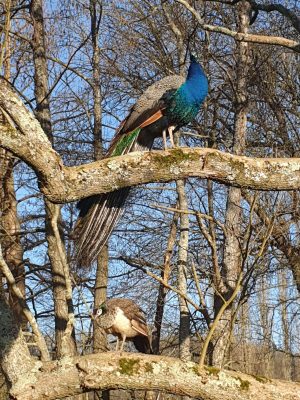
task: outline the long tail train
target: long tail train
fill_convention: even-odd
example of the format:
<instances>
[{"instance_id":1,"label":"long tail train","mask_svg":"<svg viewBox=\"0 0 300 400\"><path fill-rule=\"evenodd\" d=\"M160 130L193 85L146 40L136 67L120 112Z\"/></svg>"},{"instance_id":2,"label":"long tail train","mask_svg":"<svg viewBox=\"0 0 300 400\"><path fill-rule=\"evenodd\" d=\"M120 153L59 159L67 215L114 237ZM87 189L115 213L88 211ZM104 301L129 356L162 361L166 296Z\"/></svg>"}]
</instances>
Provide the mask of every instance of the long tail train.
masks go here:
<instances>
[{"instance_id":1,"label":"long tail train","mask_svg":"<svg viewBox=\"0 0 300 400\"><path fill-rule=\"evenodd\" d=\"M166 134L169 133L171 140L171 132L189 123L196 115L202 102L207 94L208 82L203 70L195 57L191 55L191 61L188 74L186 79L177 75L168 76L154 83L141 95L116 133L109 150L107 156L111 157L129 153L133 151L146 151L151 149L154 139L162 136L166 144ZM97 257L122 213L126 199L131 188L123 188L107 194L96 195L80 201L78 205L80 212L73 234L78 265L89 266Z\"/></svg>"},{"instance_id":2,"label":"long tail train","mask_svg":"<svg viewBox=\"0 0 300 400\"><path fill-rule=\"evenodd\" d=\"M73 234L75 241L76 262L79 266L86 267L90 265L95 260L108 239L114 227L120 218L123 212L125 203L130 191L129 186L106 194L96 195L80 200L77 206L80 210L78 219L75 226ZM133 151L143 151L151 149L153 142L142 145L135 140L134 143L129 144L123 149L122 154L126 154ZM110 149L108 155L115 155L115 145L113 144Z\"/></svg>"}]
</instances>

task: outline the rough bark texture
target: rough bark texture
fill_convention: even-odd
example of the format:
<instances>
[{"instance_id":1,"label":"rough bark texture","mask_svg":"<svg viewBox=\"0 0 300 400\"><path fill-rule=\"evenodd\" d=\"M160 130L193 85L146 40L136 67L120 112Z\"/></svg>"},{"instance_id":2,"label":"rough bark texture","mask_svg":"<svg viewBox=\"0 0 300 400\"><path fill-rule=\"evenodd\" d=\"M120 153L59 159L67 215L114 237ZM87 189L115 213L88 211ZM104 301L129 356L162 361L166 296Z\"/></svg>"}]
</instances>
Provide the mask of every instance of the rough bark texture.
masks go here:
<instances>
[{"instance_id":1,"label":"rough bark texture","mask_svg":"<svg viewBox=\"0 0 300 400\"><path fill-rule=\"evenodd\" d=\"M225 219L225 223L227 230L227 234L225 238L223 258L223 282L222 286L215 295L214 304L214 314L217 315L223 303L223 299L228 300L232 294L236 286L241 269L241 252L240 247L241 223L241 188L230 187L228 191ZM237 44L237 65L236 90L235 94L236 98L236 108L234 132L234 140L233 153L238 155L242 154L244 150L247 126L247 111L248 107L247 94L248 52L248 42L242 42ZM222 366L225 360L227 346L230 337L231 323L231 305L225 311L220 320L214 335L212 361L212 365ZM239 31L246 34L248 33L250 11L251 7L247 1L241 1L238 7L238 23Z\"/></svg>"},{"instance_id":2,"label":"rough bark texture","mask_svg":"<svg viewBox=\"0 0 300 400\"><path fill-rule=\"evenodd\" d=\"M20 230L20 224L17 212L17 204L14 187L13 168L16 159L8 152L2 149L0 151L0 239L3 251L3 255L16 281L16 284L25 298L24 262L23 264L23 250L20 242L20 238L19 234ZM9 289L9 302L12 308L14 315L24 328L26 327L27 321L23 314L18 300L12 291Z\"/></svg>"},{"instance_id":3,"label":"rough bark texture","mask_svg":"<svg viewBox=\"0 0 300 400\"><path fill-rule=\"evenodd\" d=\"M107 292L108 270L108 250L107 246L104 246L97 260L97 268L95 284L94 307L97 308L104 302L106 301ZM95 353L107 351L108 350L107 343L106 334L103 328L102 328L97 324L97 320L94 320L93 327L93 338L94 340L93 345L93 349Z\"/></svg>"},{"instance_id":4,"label":"rough bark texture","mask_svg":"<svg viewBox=\"0 0 300 400\"><path fill-rule=\"evenodd\" d=\"M102 16L102 4L97 0L90 0L91 33L93 54L92 62L93 76L92 86L93 90L93 117L94 115L93 129L94 160L100 160L103 156L102 118L102 111L101 102L102 98L101 93L100 66L100 50L98 42L99 38L100 25ZM108 269L108 247L104 246L97 260L97 267L94 294L94 308L98 308L106 299L107 293ZM94 320L93 329L93 337L94 341L93 345L93 349L95 353L107 351L107 343L105 331Z\"/></svg>"},{"instance_id":5,"label":"rough bark texture","mask_svg":"<svg viewBox=\"0 0 300 400\"><path fill-rule=\"evenodd\" d=\"M34 375L41 363L33 361L29 353L28 347L17 320L15 320L11 311L2 292L1 291L0 298L0 358L2 370L7 378L6 385L10 384L17 390L22 387L34 382L35 378Z\"/></svg>"},{"instance_id":6,"label":"rough bark texture","mask_svg":"<svg viewBox=\"0 0 300 400\"><path fill-rule=\"evenodd\" d=\"M73 309L71 300L67 298L67 289L65 269L65 263L61 253L59 244L57 236L54 230L57 223L55 220L56 207L60 207L46 200L45 202L46 216L46 234L48 246L48 253L51 264L52 276L53 293L55 317L55 346L56 357L59 358L68 354L72 355L76 354L76 345L73 337L69 335L66 338L66 331L69 320L69 314L73 314Z\"/></svg>"},{"instance_id":7,"label":"rough bark texture","mask_svg":"<svg viewBox=\"0 0 300 400\"><path fill-rule=\"evenodd\" d=\"M156 312L154 321L154 325L155 329L153 333L152 340L152 346L154 354L159 354L161 331L163 317L165 301L168 290L164 284L160 282L156 306ZM164 282L168 284L170 276L171 270L171 258L176 239L177 225L179 215L175 213L171 224L169 237L168 239L166 252L164 257L164 261L163 270L161 273L161 277Z\"/></svg>"},{"instance_id":8,"label":"rough bark texture","mask_svg":"<svg viewBox=\"0 0 300 400\"><path fill-rule=\"evenodd\" d=\"M14 185L14 166L16 159L10 152L0 148L0 240L5 259L16 281L16 285L24 297L25 295L25 272L23 260L23 249L20 240L20 224L17 211L17 206L16 195ZM5 58L3 64L4 77L9 82L11 78L11 63L10 40L9 31L11 27L10 10L10 2L6 2L4 6L6 11L6 36L3 45L5 49ZM21 324L23 328L26 328L27 321L23 314L18 300L9 287L9 301L15 317ZM0 118L3 123L7 122L6 118L0 114ZM1 61L0 66L2 66Z\"/></svg>"},{"instance_id":9,"label":"rough bark texture","mask_svg":"<svg viewBox=\"0 0 300 400\"><path fill-rule=\"evenodd\" d=\"M213 370L213 374L208 370L199 372L195 363L189 362L185 363L175 358L126 353L121 354L110 352L109 353L97 354L74 358L63 362L51 362L43 365L40 370L33 370L34 377L31 384L17 387L11 392L15 399L29 400L47 400L61 398L91 390L101 390L114 388L121 389L135 389L139 390L154 389L159 389L165 392L181 395L185 395L204 400L230 400L234 399L241 400L260 398L271 400L300 400L300 384L296 383L276 381L266 381L247 375L234 372Z\"/></svg>"},{"instance_id":10,"label":"rough bark texture","mask_svg":"<svg viewBox=\"0 0 300 400\"><path fill-rule=\"evenodd\" d=\"M71 335L72 329L67 329L68 323L70 323L70 315L72 315L72 293L68 293L68 268L64 246L60 234L55 232L60 219L58 206L45 199L46 213L46 235L48 246L48 254L51 262L52 272L54 301L55 315L56 349L56 355L58 358L68 354L72 355L76 354L76 348L75 343ZM33 38L32 42L34 66L35 70L34 76L36 103L36 116L48 138L52 143L52 131L48 87L48 76L43 15L43 4L41 0L32 0L30 10L33 26Z\"/></svg>"},{"instance_id":11,"label":"rough bark texture","mask_svg":"<svg viewBox=\"0 0 300 400\"><path fill-rule=\"evenodd\" d=\"M93 126L94 148L94 159L99 160L103 155L102 121L102 113L101 102L102 98L101 93L100 66L100 49L98 44L100 24L102 16L102 6L101 2L95 0L91 0L90 3L91 31L91 33L93 52L92 66L93 70L93 81L92 85L93 89L93 101L94 99L93 110L94 122Z\"/></svg>"},{"instance_id":12,"label":"rough bark texture","mask_svg":"<svg viewBox=\"0 0 300 400\"><path fill-rule=\"evenodd\" d=\"M173 149L165 151L137 152L123 156L106 159L85 165L70 167L64 166L60 157L54 150L39 124L7 85L1 82L0 99L0 107L10 110L15 122L20 128L20 132L11 126L0 124L0 146L10 150L34 169L39 179L41 191L52 201L58 203L68 202L99 193L106 193L123 187L152 182L167 182L175 178L194 177L208 178L223 183L240 187L264 190L288 190L300 188L300 158L255 158L233 155L212 149L188 148Z\"/></svg>"},{"instance_id":13,"label":"rough bark texture","mask_svg":"<svg viewBox=\"0 0 300 400\"><path fill-rule=\"evenodd\" d=\"M109 261L108 254L108 247L106 244L101 251L97 259L97 267L95 283L94 294L94 308L97 309L101 304L107 300L108 271L108 265ZM96 319L93 322L93 353L100 353L108 351L107 335L104 329L100 327ZM100 392L95 393L95 400L100 398L103 400L109 400L110 396L110 390L103 390L102 393Z\"/></svg>"},{"instance_id":14,"label":"rough bark texture","mask_svg":"<svg viewBox=\"0 0 300 400\"><path fill-rule=\"evenodd\" d=\"M234 186L265 190L288 190L300 188L300 158L255 158L233 155L212 149L186 148L174 149L165 151L137 152L123 156L106 159L85 165L70 167L64 166L60 156L55 152L37 120L26 108L11 87L5 82L0 79L0 107L10 115L18 129L0 122L0 146L11 151L34 169L39 179L41 191L53 202L62 203L72 201L95 194L109 192L123 187L152 182L165 182L186 177L196 177L207 178Z\"/></svg>"},{"instance_id":15,"label":"rough bark texture","mask_svg":"<svg viewBox=\"0 0 300 400\"><path fill-rule=\"evenodd\" d=\"M19 298L16 294L16 290L24 300L25 296L25 271L23 259L23 250L20 240L20 224L17 211L17 203L14 182L14 167L16 159L10 152L0 148L0 258L2 262L0 275L2 280L0 289L1 293L0 307L1 313L1 319L0 323L2 327L0 351L1 352L0 363L0 399L7 399L9 390L9 380L6 374L11 372L10 366L14 364L16 357L15 351L20 350L21 356L24 351L28 357L28 349L22 336L21 328L26 329L27 325L27 319L23 313L23 308ZM5 23L5 38L2 42L1 57L0 65L3 69L5 80L10 81L11 58L10 47L10 39L9 32L11 27L10 2L7 1L3 6L6 12ZM5 303L5 299L2 276L6 278L6 282L9 290L8 297L8 304ZM8 279L2 268L4 264L12 280ZM10 341L14 341L11 346L12 348L8 350L8 346L4 348ZM7 122L6 118L0 114L3 123ZM5 261L3 258L2 249L3 250ZM17 325L12 327L13 322ZM9 379L14 379L11 375ZM2 56L5 56L3 61Z\"/></svg>"},{"instance_id":16,"label":"rough bark texture","mask_svg":"<svg viewBox=\"0 0 300 400\"><path fill-rule=\"evenodd\" d=\"M178 246L178 259L177 264L178 272L178 288L180 292L186 295L187 293L187 272L188 250L189 228L189 215L186 213L181 213L179 227L180 232ZM191 358L190 347L190 318L189 311L186 300L181 296L179 296L180 321L179 328L179 354L181 359L188 362ZM185 192L185 185L183 180L178 180L176 183L176 187L178 198L178 205L181 210L188 210L188 205Z\"/></svg>"}]
</instances>

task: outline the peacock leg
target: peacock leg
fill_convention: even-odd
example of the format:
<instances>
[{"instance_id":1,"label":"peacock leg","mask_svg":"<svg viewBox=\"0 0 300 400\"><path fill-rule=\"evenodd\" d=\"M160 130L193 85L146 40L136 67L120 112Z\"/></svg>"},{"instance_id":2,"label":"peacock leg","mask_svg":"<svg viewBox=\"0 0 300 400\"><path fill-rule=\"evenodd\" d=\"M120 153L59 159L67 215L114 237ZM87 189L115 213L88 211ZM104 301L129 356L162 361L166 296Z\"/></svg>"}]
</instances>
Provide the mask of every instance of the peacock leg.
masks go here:
<instances>
[{"instance_id":1,"label":"peacock leg","mask_svg":"<svg viewBox=\"0 0 300 400\"><path fill-rule=\"evenodd\" d=\"M173 133L174 129L175 131L175 126L170 126L169 128L168 126L168 131L171 144L171 147L175 148L176 147L174 142Z\"/></svg>"},{"instance_id":2,"label":"peacock leg","mask_svg":"<svg viewBox=\"0 0 300 400\"><path fill-rule=\"evenodd\" d=\"M118 351L119 347L119 336L118 338L117 336L116 347L115 351Z\"/></svg>"},{"instance_id":3,"label":"peacock leg","mask_svg":"<svg viewBox=\"0 0 300 400\"><path fill-rule=\"evenodd\" d=\"M120 350L120 354L122 354L124 345L126 339L126 335L125 334L122 338L122 341Z\"/></svg>"},{"instance_id":4,"label":"peacock leg","mask_svg":"<svg viewBox=\"0 0 300 400\"><path fill-rule=\"evenodd\" d=\"M164 150L167 150L167 140L166 133L166 129L164 129L162 133L164 148Z\"/></svg>"}]
</instances>

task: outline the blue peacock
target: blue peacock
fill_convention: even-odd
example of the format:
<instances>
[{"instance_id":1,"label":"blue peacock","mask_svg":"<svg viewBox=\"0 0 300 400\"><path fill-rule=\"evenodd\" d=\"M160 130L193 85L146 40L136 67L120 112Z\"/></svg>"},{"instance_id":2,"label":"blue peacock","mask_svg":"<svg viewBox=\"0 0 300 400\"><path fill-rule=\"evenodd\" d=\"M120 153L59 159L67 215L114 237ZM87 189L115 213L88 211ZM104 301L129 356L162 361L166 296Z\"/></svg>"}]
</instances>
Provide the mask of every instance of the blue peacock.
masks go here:
<instances>
[{"instance_id":1,"label":"blue peacock","mask_svg":"<svg viewBox=\"0 0 300 400\"><path fill-rule=\"evenodd\" d=\"M208 80L200 64L195 56L191 54L188 72L186 79L179 75L168 76L150 86L140 97L132 108L129 114L118 129L105 157L119 156L130 152L150 150L156 137L162 137L166 149L166 138L168 133L171 142L174 147L173 135L179 128L190 123L196 116L208 92ZM74 229L74 235L77 261L79 265L88 265L96 259L111 233L122 213L130 188L123 188L106 194L96 195L78 201L79 216Z\"/></svg>"}]
</instances>

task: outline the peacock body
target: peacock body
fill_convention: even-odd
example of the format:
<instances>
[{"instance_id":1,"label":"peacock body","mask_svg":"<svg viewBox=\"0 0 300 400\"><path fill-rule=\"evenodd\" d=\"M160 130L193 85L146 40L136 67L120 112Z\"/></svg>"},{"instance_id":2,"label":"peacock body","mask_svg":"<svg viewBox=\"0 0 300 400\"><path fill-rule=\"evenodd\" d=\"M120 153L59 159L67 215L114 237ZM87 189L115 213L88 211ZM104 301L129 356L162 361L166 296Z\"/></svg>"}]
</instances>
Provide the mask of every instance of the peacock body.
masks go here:
<instances>
[{"instance_id":1,"label":"peacock body","mask_svg":"<svg viewBox=\"0 0 300 400\"><path fill-rule=\"evenodd\" d=\"M196 58L191 54L191 61L186 79L178 75L168 76L150 86L140 97L132 108L129 114L118 129L107 153L107 157L119 156L130 152L150 150L156 137L165 136L168 131L171 140L172 132L189 123L195 118L208 92L208 83L206 75ZM122 213L130 188L123 188L106 194L96 195L80 200L78 204L79 216L74 229L75 244L78 264L83 265L88 265L95 260L111 233Z\"/></svg>"}]
</instances>

